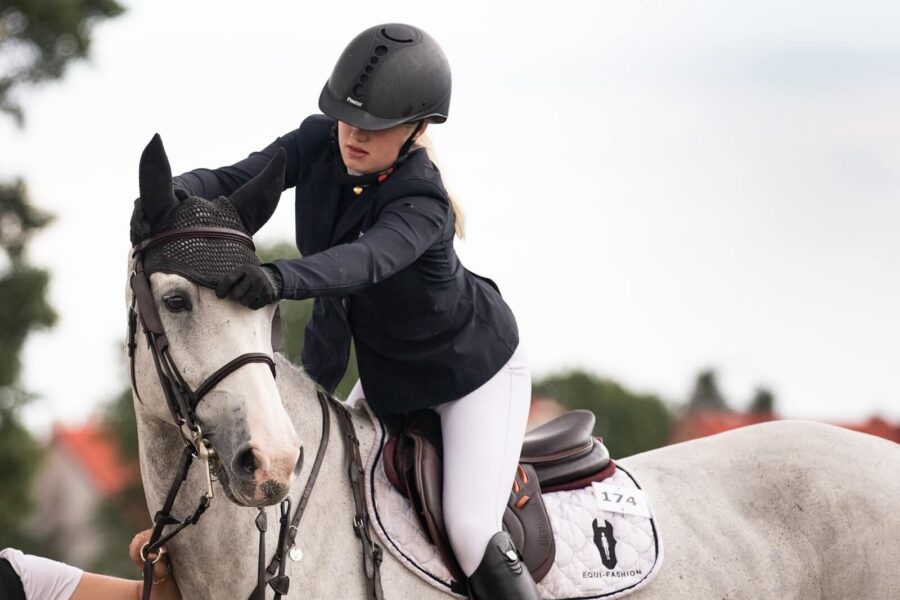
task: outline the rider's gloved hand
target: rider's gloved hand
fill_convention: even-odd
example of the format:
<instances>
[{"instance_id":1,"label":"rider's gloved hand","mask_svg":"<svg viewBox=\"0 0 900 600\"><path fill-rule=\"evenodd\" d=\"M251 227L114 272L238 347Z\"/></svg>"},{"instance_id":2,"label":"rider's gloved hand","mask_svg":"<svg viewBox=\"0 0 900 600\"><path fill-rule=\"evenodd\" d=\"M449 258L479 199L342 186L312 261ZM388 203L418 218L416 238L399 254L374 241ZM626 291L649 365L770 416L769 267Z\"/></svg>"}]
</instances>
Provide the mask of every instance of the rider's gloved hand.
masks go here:
<instances>
[{"instance_id":1,"label":"rider's gloved hand","mask_svg":"<svg viewBox=\"0 0 900 600\"><path fill-rule=\"evenodd\" d=\"M258 309L276 301L280 298L281 288L281 281L280 274L272 268L255 265L243 265L225 276L216 287L216 295L220 298L229 297L252 309Z\"/></svg>"}]
</instances>

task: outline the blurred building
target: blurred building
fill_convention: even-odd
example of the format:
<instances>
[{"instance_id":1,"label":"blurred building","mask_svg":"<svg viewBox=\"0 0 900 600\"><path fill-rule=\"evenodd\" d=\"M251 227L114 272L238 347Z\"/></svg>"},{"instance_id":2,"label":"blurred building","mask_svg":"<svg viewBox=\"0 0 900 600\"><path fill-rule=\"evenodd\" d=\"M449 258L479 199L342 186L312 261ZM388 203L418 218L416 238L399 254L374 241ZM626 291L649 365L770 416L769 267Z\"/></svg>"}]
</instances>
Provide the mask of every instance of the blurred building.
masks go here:
<instances>
[{"instance_id":1,"label":"blurred building","mask_svg":"<svg viewBox=\"0 0 900 600\"><path fill-rule=\"evenodd\" d=\"M56 425L32 487L35 505L30 529L36 536L47 541L55 551L55 556L68 563L87 569L93 564L103 547L103 536L98 516L107 501L114 498L139 476L137 467L125 463L117 441L97 423L73 427Z\"/></svg>"},{"instance_id":2,"label":"blurred building","mask_svg":"<svg viewBox=\"0 0 900 600\"><path fill-rule=\"evenodd\" d=\"M733 429L780 419L778 415L772 412L750 413L739 413L725 409L695 410L687 411L674 423L670 437L670 443L676 443L720 433ZM869 434L900 443L900 424L893 425L877 416L858 424L836 423L832 424L856 431Z\"/></svg>"}]
</instances>

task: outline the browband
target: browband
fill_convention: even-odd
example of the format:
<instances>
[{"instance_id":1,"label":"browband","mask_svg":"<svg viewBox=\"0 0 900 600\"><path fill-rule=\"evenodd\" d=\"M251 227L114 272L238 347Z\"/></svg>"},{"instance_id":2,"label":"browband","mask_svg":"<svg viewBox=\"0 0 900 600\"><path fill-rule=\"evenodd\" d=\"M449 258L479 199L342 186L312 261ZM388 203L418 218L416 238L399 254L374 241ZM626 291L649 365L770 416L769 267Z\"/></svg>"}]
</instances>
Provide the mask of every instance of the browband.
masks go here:
<instances>
[{"instance_id":1,"label":"browband","mask_svg":"<svg viewBox=\"0 0 900 600\"><path fill-rule=\"evenodd\" d=\"M198 237L208 239L217 239L238 242L255 251L255 246L251 236L241 231L235 229L216 227L185 227L160 233L136 244L132 249L132 257L136 257L141 253L151 248L176 240L189 237Z\"/></svg>"}]
</instances>

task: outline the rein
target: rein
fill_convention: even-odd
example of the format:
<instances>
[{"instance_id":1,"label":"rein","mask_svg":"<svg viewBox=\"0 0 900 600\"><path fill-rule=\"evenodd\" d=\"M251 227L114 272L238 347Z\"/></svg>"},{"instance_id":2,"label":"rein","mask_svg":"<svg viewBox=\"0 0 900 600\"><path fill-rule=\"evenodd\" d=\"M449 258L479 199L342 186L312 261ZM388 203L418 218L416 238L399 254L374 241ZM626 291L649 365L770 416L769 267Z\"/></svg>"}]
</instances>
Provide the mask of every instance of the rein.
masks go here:
<instances>
[{"instance_id":1,"label":"rein","mask_svg":"<svg viewBox=\"0 0 900 600\"><path fill-rule=\"evenodd\" d=\"M192 390L181 374L169 351L169 342L151 292L149 278L144 270L143 252L165 243L186 238L208 238L235 241L255 250L252 238L239 230L211 227L188 227L161 233L138 244L132 249L133 267L130 280L133 297L129 312L128 351L133 390L140 402L135 373L136 330L140 320L168 407L184 443L178 470L161 509L154 516L154 525L150 540L140 551L144 563L144 580L142 600L149 600L153 583L153 554L187 527L198 523L214 497L211 461L215 460L215 453L197 421L195 410L200 401L223 379L243 366L254 363L266 363L276 377L275 366L272 356L262 353L247 353L234 358L205 379L197 388ZM371 537L368 515L365 509L364 472L358 442L349 412L338 400L317 390L322 412L322 437L308 480L289 525L291 505L290 496L282 500L278 545L269 566L265 566L265 536L268 524L264 506L260 508L255 522L259 533L259 561L257 585L249 600L264 600L266 584L273 588L277 600L289 592L289 577L285 575L286 555L293 561L299 561L303 555L295 543L298 527L316 482L330 438L330 408L334 408L346 444L349 458L348 472L356 510L353 523L355 533L362 543L363 559L369 599L383 600L379 566L383 558L382 549ZM196 509L186 518L180 519L171 514L176 498L195 458L204 464L207 488ZM302 468L303 450L301 446L299 472ZM175 527L164 535L166 526Z\"/></svg>"}]
</instances>

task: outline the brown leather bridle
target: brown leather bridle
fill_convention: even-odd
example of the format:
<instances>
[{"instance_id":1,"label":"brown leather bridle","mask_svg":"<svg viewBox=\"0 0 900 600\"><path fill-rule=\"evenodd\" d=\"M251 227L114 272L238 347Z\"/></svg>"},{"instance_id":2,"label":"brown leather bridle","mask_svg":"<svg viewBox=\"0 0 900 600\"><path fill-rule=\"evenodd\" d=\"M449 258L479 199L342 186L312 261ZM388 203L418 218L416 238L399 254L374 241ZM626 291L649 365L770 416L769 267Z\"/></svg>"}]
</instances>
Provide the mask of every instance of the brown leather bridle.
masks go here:
<instances>
[{"instance_id":1,"label":"brown leather bridle","mask_svg":"<svg viewBox=\"0 0 900 600\"><path fill-rule=\"evenodd\" d=\"M197 405L219 382L242 366L253 363L266 363L275 377L275 365L272 357L264 353L245 353L233 359L210 375L194 390L188 385L171 356L168 338L163 327L159 312L150 290L149 278L144 269L143 256L147 250L173 241L190 238L218 239L237 242L255 250L252 237L238 230L213 227L190 227L168 231L151 237L137 244L132 250L133 266L130 282L133 296L129 322L129 336L128 345L133 386L137 394L134 368L136 341L136 322L139 315L169 409L185 440L194 444L194 439L200 432L195 413Z\"/></svg>"},{"instance_id":2,"label":"brown leather bridle","mask_svg":"<svg viewBox=\"0 0 900 600\"><path fill-rule=\"evenodd\" d=\"M189 227L168 231L151 237L135 245L132 250L133 267L130 279L132 299L129 315L128 350L132 383L136 396L140 400L135 373L135 359L137 324L140 320L156 370L170 413L182 436L184 445L179 468L162 508L156 513L150 541L142 549L141 554L144 559L144 600L149 600L152 583L153 560L149 556L159 552L161 547L188 526L197 523L214 497L212 484L213 478L211 462L216 457L209 440L204 436L196 415L196 409L201 400L223 379L243 366L254 363L263 363L269 366L274 378L276 374L273 357L264 353L246 353L236 357L212 373L195 390L186 382L171 355L169 342L156 304L151 293L149 277L144 269L144 255L147 250L174 241L189 238L219 239L236 242L255 250L252 238L240 230L212 227ZM176 497L195 457L204 463L207 489L194 512L184 520L172 516L171 511ZM291 510L289 497L281 508L283 512ZM174 529L163 536L164 527L175 524ZM257 523L266 516L261 510ZM262 544L259 552L265 553Z\"/></svg>"},{"instance_id":3,"label":"brown leather bridle","mask_svg":"<svg viewBox=\"0 0 900 600\"><path fill-rule=\"evenodd\" d=\"M128 349L133 390L140 402L135 373L135 359L137 324L140 320L166 401L175 423L179 427L184 443L179 467L162 507L154 516L154 525L150 540L141 550L144 566L144 582L142 600L149 600L153 582L153 555L185 528L198 522L213 498L211 461L215 460L215 453L197 421L195 410L199 403L219 382L242 366L253 363L266 363L276 377L273 357L263 353L245 353L231 360L206 378L196 389L192 389L181 374L171 355L167 336L144 269L143 258L147 250L172 241L188 238L220 239L241 243L256 251L251 236L239 230L214 227L187 227L164 232L139 243L132 248L133 267L130 279L132 298L129 314ZM383 600L380 572L382 549L372 536L371 527L365 506L364 473L359 447L349 412L342 404L319 390L317 396L322 409L322 437L307 484L290 521L291 497L282 500L278 546L267 568L265 561L265 538L267 518L262 506L255 522L260 535L257 585L250 599L263 600L266 584L273 588L277 600L289 592L289 579L285 574L287 547L291 547L292 558L299 523L313 490L329 440L331 409L335 410L348 452L348 471L355 504L354 533L361 540L364 571L367 581L367 595L374 600ZM171 514L176 497L194 459L204 462L207 489L194 512L186 518L178 519ZM273 331L273 340L280 340L280 322L276 322L279 331ZM302 469L303 453L302 446L297 471ZM175 527L164 535L165 526Z\"/></svg>"}]
</instances>

